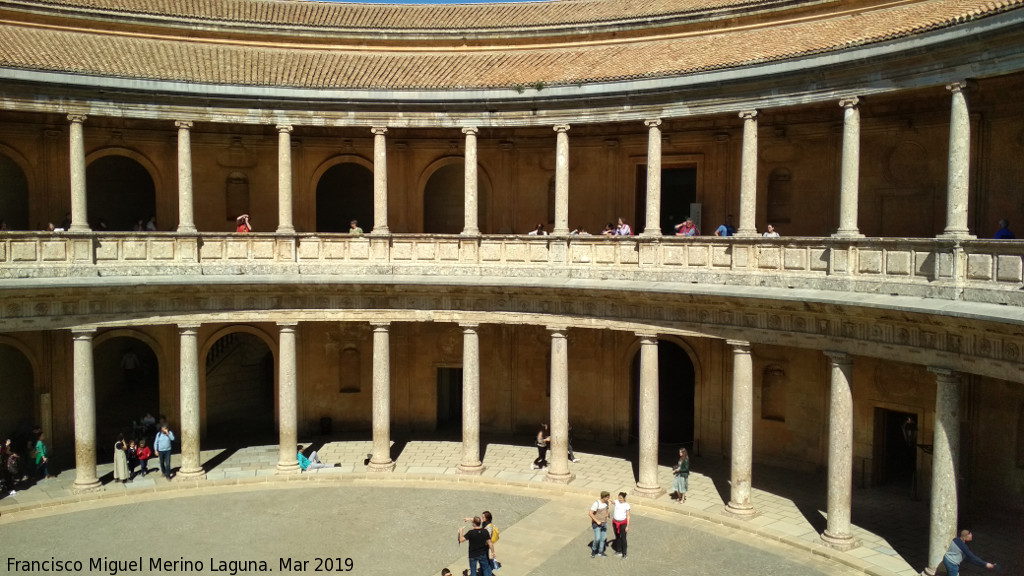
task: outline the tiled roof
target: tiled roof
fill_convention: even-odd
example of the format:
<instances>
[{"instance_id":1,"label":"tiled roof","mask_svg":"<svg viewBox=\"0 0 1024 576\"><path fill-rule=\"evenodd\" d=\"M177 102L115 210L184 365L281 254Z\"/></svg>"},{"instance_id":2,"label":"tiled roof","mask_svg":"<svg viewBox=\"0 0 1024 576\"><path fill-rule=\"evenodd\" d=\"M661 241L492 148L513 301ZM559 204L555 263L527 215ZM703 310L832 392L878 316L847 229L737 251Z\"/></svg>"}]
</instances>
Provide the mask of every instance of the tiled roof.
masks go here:
<instances>
[{"instance_id":1,"label":"tiled roof","mask_svg":"<svg viewBox=\"0 0 1024 576\"><path fill-rule=\"evenodd\" d=\"M7 23L0 24L0 67L61 72L122 78L167 80L176 82L325 89L364 88L411 89L444 88L477 88L575 84L625 79L668 77L834 51L916 34L1024 7L1024 0L921 0L861 11L760 26L590 44L561 43L546 48L493 45L486 48L430 47L387 51L355 45L312 45L301 41L257 45L241 41L176 37L151 38L144 35ZM227 2L223 4L273 7L280 12L310 10L305 3ZM186 3L213 9L221 0ZM135 3L127 0L95 0L89 4ZM152 5L187 4L182 2L152 0Z\"/></svg>"}]
</instances>

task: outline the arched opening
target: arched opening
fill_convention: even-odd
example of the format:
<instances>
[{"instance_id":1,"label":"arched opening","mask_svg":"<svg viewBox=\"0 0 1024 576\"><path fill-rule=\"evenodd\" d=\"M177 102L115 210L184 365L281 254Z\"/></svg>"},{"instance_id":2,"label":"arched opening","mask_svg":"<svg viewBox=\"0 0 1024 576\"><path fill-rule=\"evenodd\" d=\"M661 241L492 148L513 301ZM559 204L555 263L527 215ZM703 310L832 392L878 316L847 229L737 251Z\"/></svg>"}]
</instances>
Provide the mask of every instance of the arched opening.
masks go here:
<instances>
[{"instance_id":1,"label":"arched opening","mask_svg":"<svg viewBox=\"0 0 1024 576\"><path fill-rule=\"evenodd\" d=\"M156 195L154 181L149 172L137 161L126 156L111 155L99 158L88 165L86 172L86 181L90 224L94 230L102 229L98 222L102 220L110 231L132 231L139 221L145 223L156 213ZM158 223L158 228L164 230L171 229L170 223Z\"/></svg>"},{"instance_id":2,"label":"arched opening","mask_svg":"<svg viewBox=\"0 0 1024 576\"><path fill-rule=\"evenodd\" d=\"M7 156L0 154L0 219L8 230L30 230L29 215L29 192L27 179L21 167Z\"/></svg>"},{"instance_id":3,"label":"arched opening","mask_svg":"<svg viewBox=\"0 0 1024 576\"><path fill-rule=\"evenodd\" d=\"M348 232L350 220L357 220L363 230L369 232L372 228L374 217L373 172L368 168L355 162L345 162L331 167L320 177L316 191L316 231L321 232Z\"/></svg>"},{"instance_id":4,"label":"arched opening","mask_svg":"<svg viewBox=\"0 0 1024 576\"><path fill-rule=\"evenodd\" d=\"M665 453L675 453L679 446L686 446L693 455L699 451L694 445L695 413L695 394L696 372L691 358L683 348L671 341L658 340L659 409L659 445L665 447ZM631 437L638 438L639 424L639 395L640 351L636 351L631 364Z\"/></svg>"},{"instance_id":5,"label":"arched opening","mask_svg":"<svg viewBox=\"0 0 1024 576\"><path fill-rule=\"evenodd\" d=\"M25 446L33 426L39 424L36 420L34 389L34 374L31 363L22 351L12 345L0 344L0 365L3 369L0 385L0 422L4 438L19 439L13 444L20 453Z\"/></svg>"},{"instance_id":6,"label":"arched opening","mask_svg":"<svg viewBox=\"0 0 1024 576\"><path fill-rule=\"evenodd\" d=\"M95 395L97 423L96 427L100 461L112 460L112 448L118 434L133 435L150 435L154 430L144 431L140 428L143 417L148 413L155 417L159 412L159 362L156 354L146 341L130 336L117 336L98 342L94 350Z\"/></svg>"},{"instance_id":7,"label":"arched opening","mask_svg":"<svg viewBox=\"0 0 1024 576\"><path fill-rule=\"evenodd\" d=\"M231 445L242 442L249 445L275 442L276 436L274 409L274 381L275 367L273 353L267 344L257 336L246 332L232 332L221 337L210 347L205 360L206 382L205 393L206 403L207 441L217 445Z\"/></svg>"},{"instance_id":8,"label":"arched opening","mask_svg":"<svg viewBox=\"0 0 1024 576\"><path fill-rule=\"evenodd\" d=\"M424 188L424 222L423 229L425 233L440 234L459 234L465 229L465 164L461 159L453 159L451 162L440 167L429 177ZM482 171L478 170L478 225L482 233L489 233L486 206L490 193L490 186Z\"/></svg>"}]
</instances>

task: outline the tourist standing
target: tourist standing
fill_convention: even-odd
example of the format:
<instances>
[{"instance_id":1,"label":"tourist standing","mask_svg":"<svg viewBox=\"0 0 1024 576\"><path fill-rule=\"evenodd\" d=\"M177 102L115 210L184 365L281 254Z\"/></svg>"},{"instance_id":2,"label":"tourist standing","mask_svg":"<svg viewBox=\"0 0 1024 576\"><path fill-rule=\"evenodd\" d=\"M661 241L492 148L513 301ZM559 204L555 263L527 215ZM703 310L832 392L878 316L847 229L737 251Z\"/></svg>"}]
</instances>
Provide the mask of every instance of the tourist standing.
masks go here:
<instances>
[{"instance_id":1,"label":"tourist standing","mask_svg":"<svg viewBox=\"0 0 1024 576\"><path fill-rule=\"evenodd\" d=\"M159 460L160 470L167 480L171 480L172 476L171 459L172 443L176 438L165 423L160 428L155 437L153 449Z\"/></svg>"},{"instance_id":2,"label":"tourist standing","mask_svg":"<svg viewBox=\"0 0 1024 576\"><path fill-rule=\"evenodd\" d=\"M676 467L672 470L674 474L673 493L672 497L677 499L680 504L685 502L688 489L689 464L689 459L688 454L685 448L679 448L679 460Z\"/></svg>"},{"instance_id":3,"label":"tourist standing","mask_svg":"<svg viewBox=\"0 0 1024 576\"><path fill-rule=\"evenodd\" d=\"M588 514L592 522L593 536L593 540L591 546L591 559L598 556L606 558L605 548L607 533L607 523L609 515L609 503L610 493L606 491L602 491L599 499L593 503Z\"/></svg>"},{"instance_id":4,"label":"tourist standing","mask_svg":"<svg viewBox=\"0 0 1024 576\"><path fill-rule=\"evenodd\" d=\"M115 481L125 483L131 479L131 475L128 463L127 447L123 434L121 434L115 443L113 456L114 466L113 476Z\"/></svg>"},{"instance_id":5,"label":"tourist standing","mask_svg":"<svg viewBox=\"0 0 1024 576\"><path fill-rule=\"evenodd\" d=\"M493 552L493 544L491 540L491 536L488 531L482 528L480 517L473 517L473 528L463 535L463 527L459 527L458 536L459 543L469 541L468 557L470 574L476 575L480 569L484 576L492 576L492 571L489 559Z\"/></svg>"},{"instance_id":6,"label":"tourist standing","mask_svg":"<svg viewBox=\"0 0 1024 576\"><path fill-rule=\"evenodd\" d=\"M628 532L631 506L626 501L627 494L624 492L620 492L613 506L612 521L615 538L612 547L624 560L627 555L627 536Z\"/></svg>"},{"instance_id":7,"label":"tourist standing","mask_svg":"<svg viewBox=\"0 0 1024 576\"><path fill-rule=\"evenodd\" d=\"M39 479L50 478L54 478L49 468L49 462L47 448L45 441L45 433L40 431L37 437L37 441L35 447L35 463Z\"/></svg>"}]
</instances>

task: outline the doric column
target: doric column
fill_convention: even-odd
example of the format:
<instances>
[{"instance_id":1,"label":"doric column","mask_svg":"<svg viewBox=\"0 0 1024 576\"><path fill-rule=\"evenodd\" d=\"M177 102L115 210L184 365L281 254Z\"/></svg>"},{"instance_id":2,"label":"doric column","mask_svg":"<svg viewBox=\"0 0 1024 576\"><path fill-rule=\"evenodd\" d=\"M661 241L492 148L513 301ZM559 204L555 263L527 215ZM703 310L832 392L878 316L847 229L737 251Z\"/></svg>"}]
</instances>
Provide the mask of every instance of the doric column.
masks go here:
<instances>
[{"instance_id":1,"label":"doric column","mask_svg":"<svg viewBox=\"0 0 1024 576\"><path fill-rule=\"evenodd\" d=\"M197 231L194 222L193 181L190 132L193 125L191 121L176 121L175 125L178 129L178 170L179 220L177 232L182 233L193 233Z\"/></svg>"},{"instance_id":2,"label":"doric column","mask_svg":"<svg viewBox=\"0 0 1024 576\"><path fill-rule=\"evenodd\" d=\"M858 228L860 129L859 100L856 96L839 100L839 104L844 110L844 118L841 169L840 198L840 220L838 229L834 236L841 237L863 237Z\"/></svg>"},{"instance_id":3,"label":"doric column","mask_svg":"<svg viewBox=\"0 0 1024 576\"><path fill-rule=\"evenodd\" d=\"M477 137L478 129L474 127L465 127L461 130L465 135L465 153L464 190L465 226L462 235L479 235L480 231L478 227L478 192Z\"/></svg>"},{"instance_id":4,"label":"doric column","mask_svg":"<svg viewBox=\"0 0 1024 576\"><path fill-rule=\"evenodd\" d=\"M729 340L727 344L733 348L733 392L732 415L731 492L730 502L726 505L726 511L735 515L748 517L755 514L751 499L752 459L753 377L750 342Z\"/></svg>"},{"instance_id":5,"label":"doric column","mask_svg":"<svg viewBox=\"0 0 1024 576\"><path fill-rule=\"evenodd\" d=\"M853 449L853 408L851 387L852 379L852 360L848 354L837 352L826 352L831 364L831 385L829 423L828 493L827 502L827 527L821 538L826 545L835 549L848 550L858 545L851 532L852 471Z\"/></svg>"},{"instance_id":6,"label":"doric column","mask_svg":"<svg viewBox=\"0 0 1024 576\"><path fill-rule=\"evenodd\" d=\"M199 373L198 324L179 325L180 347L180 371L181 449L182 463L175 479L195 479L205 476L200 457L200 402Z\"/></svg>"},{"instance_id":7,"label":"doric column","mask_svg":"<svg viewBox=\"0 0 1024 576\"><path fill-rule=\"evenodd\" d=\"M553 130L557 133L556 146L555 202L555 221L552 233L556 235L568 235L570 230L568 224L569 202L569 149L568 132L570 125L555 125Z\"/></svg>"},{"instance_id":8,"label":"doric column","mask_svg":"<svg viewBox=\"0 0 1024 576\"><path fill-rule=\"evenodd\" d=\"M928 369L936 374L937 381L932 466L931 518L930 522L928 563L925 571L933 575L951 541L956 535L958 516L957 472L959 455L960 423L959 411L961 382L958 374L947 369L933 367Z\"/></svg>"},{"instance_id":9,"label":"doric column","mask_svg":"<svg viewBox=\"0 0 1024 576\"><path fill-rule=\"evenodd\" d=\"M756 236L757 170L758 152L757 129L757 110L741 111L738 115L744 120L742 147L740 199L740 219L736 236Z\"/></svg>"},{"instance_id":10,"label":"doric column","mask_svg":"<svg viewBox=\"0 0 1024 576\"><path fill-rule=\"evenodd\" d=\"M297 351L296 340L297 322L279 322L279 426L279 460L277 467L277 474L301 473L297 458L298 431L297 426Z\"/></svg>"},{"instance_id":11,"label":"doric column","mask_svg":"<svg viewBox=\"0 0 1024 576\"><path fill-rule=\"evenodd\" d=\"M387 127L372 127L371 131L374 136L374 171L373 175L374 193L374 223L371 234L389 234L388 219L388 190L386 142L385 135L387 131Z\"/></svg>"},{"instance_id":12,"label":"doric column","mask_svg":"<svg viewBox=\"0 0 1024 576\"><path fill-rule=\"evenodd\" d=\"M373 327L373 393L372 406L373 412L372 419L373 449L369 465L369 470L387 472L394 470L395 464L392 460L390 454L390 357L389 330L390 322L386 321L370 322Z\"/></svg>"},{"instance_id":13,"label":"doric column","mask_svg":"<svg viewBox=\"0 0 1024 576\"><path fill-rule=\"evenodd\" d=\"M547 328L551 334L550 401L550 423L551 441L548 472L544 480L560 483L569 483L573 477L570 473L568 463L568 361L567 328L563 326Z\"/></svg>"},{"instance_id":14,"label":"doric column","mask_svg":"<svg viewBox=\"0 0 1024 576\"><path fill-rule=\"evenodd\" d=\"M74 370L74 419L75 441L76 476L73 486L73 491L82 492L98 489L101 485L97 477L96 464L96 405L94 375L93 340L95 329L78 328L72 329Z\"/></svg>"},{"instance_id":15,"label":"doric column","mask_svg":"<svg viewBox=\"0 0 1024 576\"><path fill-rule=\"evenodd\" d=\"M478 323L461 323L460 326L463 330L463 395L462 418L463 432L461 461L457 469L458 473L480 475L484 470L480 457L480 369Z\"/></svg>"},{"instance_id":16,"label":"doric column","mask_svg":"<svg viewBox=\"0 0 1024 576\"><path fill-rule=\"evenodd\" d=\"M658 339L656 334L636 333L640 338L639 422L639 478L636 489L637 494L654 498L665 492L658 483L659 400Z\"/></svg>"},{"instance_id":17,"label":"doric column","mask_svg":"<svg viewBox=\"0 0 1024 576\"><path fill-rule=\"evenodd\" d=\"M661 166L662 154L661 131L660 127L662 123L661 119L652 119L644 121L649 130L647 169L646 210L646 225L642 235L656 237L661 236L660 209L661 201Z\"/></svg>"},{"instance_id":18,"label":"doric column","mask_svg":"<svg viewBox=\"0 0 1024 576\"><path fill-rule=\"evenodd\" d=\"M293 179L292 170L291 139L290 135L293 130L292 125L277 125L279 137L278 165L279 187L278 197L279 209L279 215L277 233L291 234L295 232L293 221L293 214L292 183Z\"/></svg>"},{"instance_id":19,"label":"doric column","mask_svg":"<svg viewBox=\"0 0 1024 576\"><path fill-rule=\"evenodd\" d=\"M946 221L946 227L942 236L971 237L968 227L968 196L970 161L970 144L971 138L969 113L964 91L967 87L967 81L949 83L946 87L952 95L948 161Z\"/></svg>"},{"instance_id":20,"label":"doric column","mask_svg":"<svg viewBox=\"0 0 1024 576\"><path fill-rule=\"evenodd\" d=\"M72 221L69 231L84 232L90 231L87 209L86 174L83 126L86 116L81 114L70 114L66 117L70 122L70 169L71 209Z\"/></svg>"}]
</instances>

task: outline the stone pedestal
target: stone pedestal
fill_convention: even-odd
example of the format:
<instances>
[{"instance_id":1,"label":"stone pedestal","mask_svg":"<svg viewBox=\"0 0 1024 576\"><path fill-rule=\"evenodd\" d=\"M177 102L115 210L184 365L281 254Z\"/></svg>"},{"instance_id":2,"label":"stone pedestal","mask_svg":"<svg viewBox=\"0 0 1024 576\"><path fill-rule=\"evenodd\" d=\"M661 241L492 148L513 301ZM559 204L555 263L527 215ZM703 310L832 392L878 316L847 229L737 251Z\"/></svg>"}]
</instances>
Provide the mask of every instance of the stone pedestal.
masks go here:
<instances>
[{"instance_id":1,"label":"stone pedestal","mask_svg":"<svg viewBox=\"0 0 1024 576\"><path fill-rule=\"evenodd\" d=\"M278 164L278 193L279 213L277 233L290 234L295 232L293 222L292 165L291 142L290 135L293 129L292 125L277 125L279 137Z\"/></svg>"},{"instance_id":2,"label":"stone pedestal","mask_svg":"<svg viewBox=\"0 0 1024 576\"><path fill-rule=\"evenodd\" d=\"M758 146L758 135L757 110L739 112L740 117L744 120L741 165L740 209L739 227L736 236L756 236L757 176Z\"/></svg>"},{"instance_id":3,"label":"stone pedestal","mask_svg":"<svg viewBox=\"0 0 1024 576\"><path fill-rule=\"evenodd\" d=\"M555 185L555 218L553 234L558 235L568 235L570 231L568 224L569 202L569 146L568 135L569 125L556 125L553 130L557 133L556 140L556 162Z\"/></svg>"},{"instance_id":4,"label":"stone pedestal","mask_svg":"<svg viewBox=\"0 0 1024 576\"><path fill-rule=\"evenodd\" d=\"M484 470L480 457L480 369L478 325L471 323L460 324L463 330L463 392L462 421L463 427L462 450L462 457L456 472L461 474L480 475Z\"/></svg>"},{"instance_id":5,"label":"stone pedestal","mask_svg":"<svg viewBox=\"0 0 1024 576\"><path fill-rule=\"evenodd\" d=\"M831 362L831 385L829 423L828 493L827 504L827 528L820 538L827 546L840 550L850 550L858 545L851 532L852 472L853 446L853 408L851 387L852 377L852 360L847 354L835 352L826 352Z\"/></svg>"},{"instance_id":6,"label":"stone pedestal","mask_svg":"<svg viewBox=\"0 0 1024 576\"><path fill-rule=\"evenodd\" d=\"M958 502L957 474L959 454L960 424L960 380L957 374L947 369L934 367L928 369L936 374L937 381L932 466L931 517L930 522L928 563L925 573L932 574L941 561L951 541L957 534Z\"/></svg>"},{"instance_id":7,"label":"stone pedestal","mask_svg":"<svg viewBox=\"0 0 1024 576\"><path fill-rule=\"evenodd\" d=\"M298 431L297 426L297 352L296 339L297 323L279 323L279 436L280 440L279 459L276 469L277 474L293 474L302 472L297 460Z\"/></svg>"},{"instance_id":8,"label":"stone pedestal","mask_svg":"<svg viewBox=\"0 0 1024 576\"><path fill-rule=\"evenodd\" d=\"M72 489L76 493L97 490L102 486L97 477L96 462L96 405L94 375L93 340L95 329L88 328L72 329L74 370L74 418L76 477Z\"/></svg>"},{"instance_id":9,"label":"stone pedestal","mask_svg":"<svg viewBox=\"0 0 1024 576\"><path fill-rule=\"evenodd\" d=\"M733 350L733 388L732 421L731 478L731 493L730 500L725 509L727 513L743 518L753 517L756 512L751 502L752 457L753 381L751 351L749 342L739 341L727 341Z\"/></svg>"},{"instance_id":10,"label":"stone pedestal","mask_svg":"<svg viewBox=\"0 0 1024 576\"><path fill-rule=\"evenodd\" d=\"M182 463L174 480L190 480L205 477L205 472L201 464L200 429L200 404L198 340L197 336L199 325L179 325L180 353L180 398L181 420L181 453Z\"/></svg>"},{"instance_id":11,"label":"stone pedestal","mask_svg":"<svg viewBox=\"0 0 1024 576\"><path fill-rule=\"evenodd\" d=\"M574 477L569 471L568 460L568 429L569 425L568 392L568 365L567 326L548 327L551 334L550 403L550 418L551 444L549 454L549 466L545 481L565 484L571 482Z\"/></svg>"},{"instance_id":12,"label":"stone pedestal","mask_svg":"<svg viewBox=\"0 0 1024 576\"><path fill-rule=\"evenodd\" d=\"M465 146L464 199L465 219L463 235L475 236L480 234L478 223L478 194L477 135L478 129L474 127L466 127L461 130L465 135Z\"/></svg>"},{"instance_id":13,"label":"stone pedestal","mask_svg":"<svg viewBox=\"0 0 1024 576\"><path fill-rule=\"evenodd\" d=\"M372 431L373 437L373 447L370 461L368 467L370 471L379 472L390 472L394 470L395 464L390 457L390 359L389 332L390 322L371 322L373 329L373 397L372 401L373 413Z\"/></svg>"},{"instance_id":14,"label":"stone pedestal","mask_svg":"<svg viewBox=\"0 0 1024 576\"><path fill-rule=\"evenodd\" d=\"M197 231L194 221L193 181L190 133L193 123L188 121L178 121L174 123L178 130L178 193L179 215L177 233L196 233Z\"/></svg>"},{"instance_id":15,"label":"stone pedestal","mask_svg":"<svg viewBox=\"0 0 1024 576\"><path fill-rule=\"evenodd\" d=\"M661 172L662 140L660 126L663 122L659 119L653 119L644 121L649 130L648 143L646 202L646 224L642 235L649 237L658 237L662 236L660 217L661 193Z\"/></svg>"},{"instance_id":16,"label":"stone pedestal","mask_svg":"<svg viewBox=\"0 0 1024 576\"><path fill-rule=\"evenodd\" d=\"M641 339L640 356L639 407L639 477L635 492L641 496L656 497L665 493L658 483L659 396L658 343L657 334L637 333Z\"/></svg>"},{"instance_id":17,"label":"stone pedestal","mask_svg":"<svg viewBox=\"0 0 1024 576\"><path fill-rule=\"evenodd\" d=\"M374 220L372 234L389 234L388 219L388 188L386 143L385 136L387 132L387 127L372 127L371 131L374 136L374 171L373 175L374 195Z\"/></svg>"}]
</instances>

